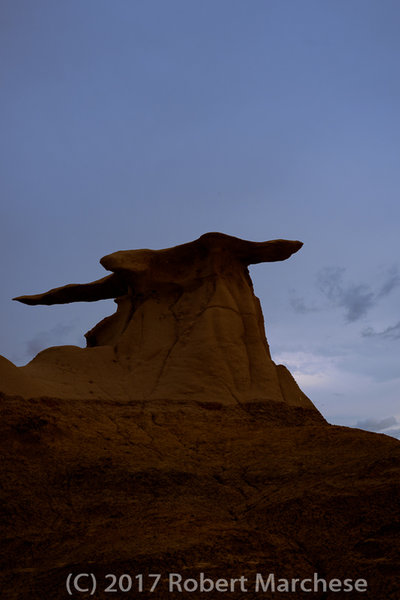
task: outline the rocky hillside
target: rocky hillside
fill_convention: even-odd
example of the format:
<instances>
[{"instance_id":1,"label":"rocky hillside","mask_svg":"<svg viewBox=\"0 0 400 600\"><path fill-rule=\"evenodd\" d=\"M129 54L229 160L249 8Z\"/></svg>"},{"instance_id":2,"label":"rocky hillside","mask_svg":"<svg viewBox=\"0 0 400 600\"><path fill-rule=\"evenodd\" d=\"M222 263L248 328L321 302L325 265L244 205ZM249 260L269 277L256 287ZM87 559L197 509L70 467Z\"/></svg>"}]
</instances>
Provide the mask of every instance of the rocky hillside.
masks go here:
<instances>
[{"instance_id":1,"label":"rocky hillside","mask_svg":"<svg viewBox=\"0 0 400 600\"><path fill-rule=\"evenodd\" d=\"M102 260L114 274L93 284L74 285L19 299L27 304L88 300L117 296L118 312L87 334L88 348L62 347L47 349L21 369L4 359L0 361L3 541L1 583L4 600L57 600L67 598L205 598L215 599L289 598L399 600L400 594L400 442L387 436L329 425L301 390L285 367L272 363L264 331L263 317L246 268L252 262L287 259L302 244L283 240L257 244L218 234L208 234L189 244L161 251L124 251Z\"/></svg>"}]
</instances>

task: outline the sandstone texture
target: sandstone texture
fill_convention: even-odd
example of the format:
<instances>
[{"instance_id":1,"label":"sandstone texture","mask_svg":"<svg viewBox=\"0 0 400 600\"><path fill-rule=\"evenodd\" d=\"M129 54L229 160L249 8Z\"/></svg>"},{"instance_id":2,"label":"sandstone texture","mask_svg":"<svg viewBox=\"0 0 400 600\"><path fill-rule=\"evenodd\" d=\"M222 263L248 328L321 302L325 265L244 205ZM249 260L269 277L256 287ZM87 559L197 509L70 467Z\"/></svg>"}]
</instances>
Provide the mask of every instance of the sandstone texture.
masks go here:
<instances>
[{"instance_id":1,"label":"sandstone texture","mask_svg":"<svg viewBox=\"0 0 400 600\"><path fill-rule=\"evenodd\" d=\"M4 361L2 367L8 393L48 395L67 397L111 398L122 401L173 399L185 402L193 400L234 405L252 402L285 402L302 408L313 419L319 416L311 402L297 387L288 394L287 375L272 362L266 337L260 304L254 293L247 266L254 263L285 260L301 248L302 242L283 240L254 243L218 233L209 233L192 242L164 250L137 250L117 252L101 259L100 263L114 274L90 284L72 284L32 296L23 296L15 299L29 305L87 301L116 297L117 311L86 334L88 348L67 347L51 348L40 353L30 364L16 372L12 365Z\"/></svg>"},{"instance_id":2,"label":"sandstone texture","mask_svg":"<svg viewBox=\"0 0 400 600\"><path fill-rule=\"evenodd\" d=\"M172 249L124 251L109 255L100 262L113 273L98 282L74 284L18 300L31 305L116 298L117 312L86 334L88 348L57 347L44 350L25 367L17 367L2 357L0 362L3 544L1 577L2 599L124 598L267 598L370 598L376 600L400 599L400 442L387 436L329 425L297 385L287 368L271 361L260 305L254 294L246 265L285 259L301 248L301 242L284 240L256 243L213 233ZM251 584L257 573L278 578L311 578L315 572L325 579L367 579L367 592L256 592ZM168 573L180 573L183 577L248 578L248 591L168 592ZM93 573L98 584L96 593L67 594L66 583L69 574ZM109 574L122 575L122 589L108 593ZM151 573L162 575L156 590L150 593ZM144 590L138 590L139 575L143 574ZM133 587L124 591L131 577Z\"/></svg>"}]
</instances>

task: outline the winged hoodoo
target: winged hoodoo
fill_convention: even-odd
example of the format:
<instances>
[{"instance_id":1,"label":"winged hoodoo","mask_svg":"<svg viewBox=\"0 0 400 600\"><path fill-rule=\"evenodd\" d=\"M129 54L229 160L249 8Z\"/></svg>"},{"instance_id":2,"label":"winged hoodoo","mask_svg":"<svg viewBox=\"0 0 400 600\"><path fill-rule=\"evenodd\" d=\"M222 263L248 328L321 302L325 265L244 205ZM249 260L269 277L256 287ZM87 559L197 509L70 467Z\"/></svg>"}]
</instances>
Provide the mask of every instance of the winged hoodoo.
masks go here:
<instances>
[{"instance_id":1,"label":"winged hoodoo","mask_svg":"<svg viewBox=\"0 0 400 600\"><path fill-rule=\"evenodd\" d=\"M74 363L77 359L90 364L88 374L92 381L99 383L107 360L120 370L118 388L124 388L130 397L139 400L169 398L180 401L192 398L199 401L246 405L250 403L279 402L317 412L310 400L303 394L285 367L275 365L271 358L265 334L263 317L259 301L255 295L247 266L251 264L285 260L301 248L302 242L281 239L263 242L251 242L220 233L207 233L192 242L161 250L148 249L121 251L103 257L100 263L113 274L88 284L71 284L32 296L21 296L14 299L29 305L54 304L115 298L118 307L115 314L103 320L86 334L87 348L83 350L69 347L50 349L41 353L25 369L49 362L65 370L65 362ZM104 365L93 374L93 362L100 362ZM64 353L60 365L60 356L53 356L56 351ZM47 369L47 377L57 376Z\"/></svg>"}]
</instances>

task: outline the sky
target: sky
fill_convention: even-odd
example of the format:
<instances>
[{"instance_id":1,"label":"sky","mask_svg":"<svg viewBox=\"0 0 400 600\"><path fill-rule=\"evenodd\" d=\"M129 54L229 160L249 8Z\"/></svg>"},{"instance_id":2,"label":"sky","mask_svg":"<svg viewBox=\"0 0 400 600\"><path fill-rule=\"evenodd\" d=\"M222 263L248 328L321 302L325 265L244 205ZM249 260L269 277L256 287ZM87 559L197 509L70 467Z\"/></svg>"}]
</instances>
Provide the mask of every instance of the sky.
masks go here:
<instances>
[{"instance_id":1,"label":"sky","mask_svg":"<svg viewBox=\"0 0 400 600\"><path fill-rule=\"evenodd\" d=\"M400 260L399 255L400 113L400 4L395 0L89 0L2 0L0 7L0 140L1 238L0 353L19 366L27 363L44 347L67 344L84 345L83 333L116 309L112 301L34 308L10 301L13 296L42 292L59 285L91 281L107 274L99 264L100 257L121 249L169 247L192 240L211 230L255 241L281 238L302 240L305 246L288 261L250 267L256 293L261 300L272 358L290 369L303 390L330 422L400 436Z\"/></svg>"}]
</instances>

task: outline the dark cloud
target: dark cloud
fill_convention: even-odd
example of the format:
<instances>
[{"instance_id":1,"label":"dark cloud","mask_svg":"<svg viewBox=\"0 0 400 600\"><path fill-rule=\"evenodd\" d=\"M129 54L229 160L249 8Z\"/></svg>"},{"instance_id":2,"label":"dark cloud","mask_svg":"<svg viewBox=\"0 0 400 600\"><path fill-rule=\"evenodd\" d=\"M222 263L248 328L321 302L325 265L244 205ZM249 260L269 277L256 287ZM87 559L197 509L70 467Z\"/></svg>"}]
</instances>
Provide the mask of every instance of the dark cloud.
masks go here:
<instances>
[{"instance_id":1,"label":"dark cloud","mask_svg":"<svg viewBox=\"0 0 400 600\"><path fill-rule=\"evenodd\" d=\"M382 281L380 285L373 286L365 283L351 283L345 281L345 275L346 269L342 267L326 267L317 272L316 283L317 287L331 305L344 309L346 322L354 322L361 318L383 298L391 293L400 283L400 274L396 265L384 271L381 277ZM316 306L296 294L295 290L290 289L290 304L294 311L300 314L305 314L322 310L324 306ZM382 333L386 337L398 339L396 326ZM375 335L372 329L367 329L363 335L368 336Z\"/></svg>"},{"instance_id":2,"label":"dark cloud","mask_svg":"<svg viewBox=\"0 0 400 600\"><path fill-rule=\"evenodd\" d=\"M290 289L290 297L289 302L294 311L300 314L306 314L320 310L318 307L314 306L307 305L303 297L297 296L294 289Z\"/></svg>"},{"instance_id":3,"label":"dark cloud","mask_svg":"<svg viewBox=\"0 0 400 600\"><path fill-rule=\"evenodd\" d=\"M337 306L343 307L346 312L346 319L349 323L355 321L364 315L375 304L375 295L366 284L345 284L343 280L345 269L337 267L326 267L317 273L317 286L330 302Z\"/></svg>"},{"instance_id":4,"label":"dark cloud","mask_svg":"<svg viewBox=\"0 0 400 600\"><path fill-rule=\"evenodd\" d=\"M360 283L346 283L344 280L345 269L341 267L326 267L318 272L317 277L317 287L332 304L339 307L343 307L345 311L345 317L348 322L353 322L359 319L363 316L374 306L378 303L379 299L391 293L400 283L400 276L397 267L393 267L387 270L384 276L384 281L378 289L373 289L370 284Z\"/></svg>"},{"instance_id":5,"label":"dark cloud","mask_svg":"<svg viewBox=\"0 0 400 600\"><path fill-rule=\"evenodd\" d=\"M342 282L345 271L345 268L337 267L326 267L317 272L317 286L332 302L340 302L343 295L343 286Z\"/></svg>"},{"instance_id":6,"label":"dark cloud","mask_svg":"<svg viewBox=\"0 0 400 600\"><path fill-rule=\"evenodd\" d=\"M388 295L395 288L400 285L400 274L397 266L394 266L388 269L386 278L378 294L380 297Z\"/></svg>"},{"instance_id":7,"label":"dark cloud","mask_svg":"<svg viewBox=\"0 0 400 600\"><path fill-rule=\"evenodd\" d=\"M362 337L378 337L386 339L395 340L400 339L400 320L397 324L388 327L382 331L377 332L371 327L366 328L362 332Z\"/></svg>"},{"instance_id":8,"label":"dark cloud","mask_svg":"<svg viewBox=\"0 0 400 600\"><path fill-rule=\"evenodd\" d=\"M357 320L367 313L368 310L374 306L375 302L375 298L374 293L369 290L368 286L362 284L358 285L352 285L343 291L343 296L340 304L346 309L346 319L349 323Z\"/></svg>"}]
</instances>

